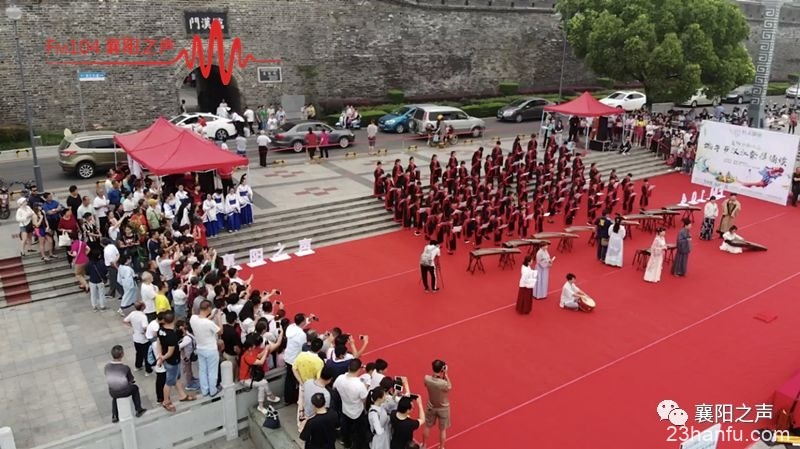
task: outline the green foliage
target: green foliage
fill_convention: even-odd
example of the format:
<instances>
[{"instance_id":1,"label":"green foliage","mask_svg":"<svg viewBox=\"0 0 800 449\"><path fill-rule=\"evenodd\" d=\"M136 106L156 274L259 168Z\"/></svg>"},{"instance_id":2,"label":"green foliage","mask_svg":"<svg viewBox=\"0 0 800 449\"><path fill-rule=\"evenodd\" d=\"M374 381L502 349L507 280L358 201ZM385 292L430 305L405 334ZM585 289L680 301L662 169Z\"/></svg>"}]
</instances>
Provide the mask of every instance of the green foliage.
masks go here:
<instances>
[{"instance_id":1,"label":"green foliage","mask_svg":"<svg viewBox=\"0 0 800 449\"><path fill-rule=\"evenodd\" d=\"M13 150L30 147L29 133L27 127L22 125L0 125L0 151L9 150ZM63 132L46 132L38 133L41 139L40 145L45 146L58 145L63 139Z\"/></svg>"},{"instance_id":2,"label":"green foliage","mask_svg":"<svg viewBox=\"0 0 800 449\"><path fill-rule=\"evenodd\" d=\"M499 91L503 96L516 95L519 91L519 83L513 82L501 82L499 85Z\"/></svg>"},{"instance_id":3,"label":"green foliage","mask_svg":"<svg viewBox=\"0 0 800 449\"><path fill-rule=\"evenodd\" d=\"M376 124L378 119L382 116L388 114L392 109L389 111L381 109L357 109L361 117L361 123L362 127L366 127L371 120L375 120ZM332 114L324 116L323 121L331 126L334 126L340 118L340 114Z\"/></svg>"},{"instance_id":4,"label":"green foliage","mask_svg":"<svg viewBox=\"0 0 800 449\"><path fill-rule=\"evenodd\" d=\"M622 2L607 0L561 0L557 7L564 19L570 44L578 57L582 58L599 75L622 81L639 81L643 86L650 102L660 99L671 101L682 101L691 96L699 87L707 86L709 95L723 95L734 88L751 81L755 74L754 66L744 46L750 30L744 14L736 4L727 0L631 0Z\"/></svg>"},{"instance_id":5,"label":"green foliage","mask_svg":"<svg viewBox=\"0 0 800 449\"><path fill-rule=\"evenodd\" d=\"M28 128L22 125L5 124L7 125L0 125L0 142L15 142L28 141L29 137Z\"/></svg>"},{"instance_id":6,"label":"green foliage","mask_svg":"<svg viewBox=\"0 0 800 449\"><path fill-rule=\"evenodd\" d=\"M392 89L387 91L387 96L392 104L400 104L404 102L405 96L404 91L396 89Z\"/></svg>"},{"instance_id":7,"label":"green foliage","mask_svg":"<svg viewBox=\"0 0 800 449\"><path fill-rule=\"evenodd\" d=\"M800 82L800 74L794 73L788 75L788 79L789 83L794 84L798 84L796 83Z\"/></svg>"}]
</instances>

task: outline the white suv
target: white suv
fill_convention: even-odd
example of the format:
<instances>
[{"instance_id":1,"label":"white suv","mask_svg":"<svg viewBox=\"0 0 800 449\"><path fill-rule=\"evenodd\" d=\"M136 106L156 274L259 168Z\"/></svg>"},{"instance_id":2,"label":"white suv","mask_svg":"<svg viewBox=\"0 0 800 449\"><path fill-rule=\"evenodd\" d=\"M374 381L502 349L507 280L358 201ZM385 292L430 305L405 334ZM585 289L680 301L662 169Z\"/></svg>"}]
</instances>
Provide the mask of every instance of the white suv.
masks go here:
<instances>
[{"instance_id":1,"label":"white suv","mask_svg":"<svg viewBox=\"0 0 800 449\"><path fill-rule=\"evenodd\" d=\"M484 120L470 116L458 108L432 105L419 105L409 123L409 128L412 133L422 135L426 135L429 126L433 127L436 126L438 117L441 116L445 124L452 126L456 134L461 135L471 135L474 137L480 137L486 127Z\"/></svg>"}]
</instances>

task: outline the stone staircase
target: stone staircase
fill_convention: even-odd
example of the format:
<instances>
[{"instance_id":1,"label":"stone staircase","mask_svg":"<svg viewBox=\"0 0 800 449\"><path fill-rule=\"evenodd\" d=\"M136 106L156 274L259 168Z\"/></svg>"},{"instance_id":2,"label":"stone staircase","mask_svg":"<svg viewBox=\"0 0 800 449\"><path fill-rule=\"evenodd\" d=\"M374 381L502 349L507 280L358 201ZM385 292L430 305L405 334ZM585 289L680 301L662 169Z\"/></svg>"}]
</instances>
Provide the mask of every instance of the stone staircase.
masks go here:
<instances>
[{"instance_id":1,"label":"stone staircase","mask_svg":"<svg viewBox=\"0 0 800 449\"><path fill-rule=\"evenodd\" d=\"M260 247L264 249L265 257L269 257L276 244L283 243L288 251L295 250L300 239L311 238L315 247L333 244L388 232L398 229L397 225L383 207L383 202L376 200L365 188L365 196L332 201L322 204L296 209L290 209L260 214L252 226L237 233L225 233L208 241L221 254L234 253L240 263L247 259L250 249ZM0 282L2 286L0 293L0 308L30 302L77 294L83 296L71 271L67 265L65 253L60 249L58 258L47 263L42 262L37 255L0 260ZM658 176L673 171L647 151L639 150L625 156L614 153L604 153L590 152L584 159L586 166L595 161L604 178L613 167L621 178L631 172L635 179Z\"/></svg>"}]
</instances>

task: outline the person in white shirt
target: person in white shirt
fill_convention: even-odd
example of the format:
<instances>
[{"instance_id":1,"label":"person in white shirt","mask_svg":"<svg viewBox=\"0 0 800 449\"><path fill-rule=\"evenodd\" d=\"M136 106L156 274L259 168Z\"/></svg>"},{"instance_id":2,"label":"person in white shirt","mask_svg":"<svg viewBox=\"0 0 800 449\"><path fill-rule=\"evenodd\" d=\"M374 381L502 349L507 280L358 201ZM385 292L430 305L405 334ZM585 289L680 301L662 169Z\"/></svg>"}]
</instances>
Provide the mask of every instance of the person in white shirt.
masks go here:
<instances>
[{"instance_id":1,"label":"person in white shirt","mask_svg":"<svg viewBox=\"0 0 800 449\"><path fill-rule=\"evenodd\" d=\"M186 283L182 283L178 282L178 279L174 279L174 287L171 292L172 294L172 300L175 314L177 319L184 320L187 318L187 300L188 296L186 292Z\"/></svg>"},{"instance_id":2,"label":"person in white shirt","mask_svg":"<svg viewBox=\"0 0 800 449\"><path fill-rule=\"evenodd\" d=\"M378 128L374 120L371 120L369 125L367 126L368 148L369 153L375 153L375 145L378 132Z\"/></svg>"},{"instance_id":3,"label":"person in white shirt","mask_svg":"<svg viewBox=\"0 0 800 449\"><path fill-rule=\"evenodd\" d=\"M157 291L153 283L153 279L152 274L148 272L144 272L141 276L141 281L142 281L140 289L142 302L144 303L145 307L143 311L147 316L149 321L153 321L156 317L155 298Z\"/></svg>"},{"instance_id":4,"label":"person in white shirt","mask_svg":"<svg viewBox=\"0 0 800 449\"><path fill-rule=\"evenodd\" d=\"M364 420L365 402L368 392L367 388L359 378L359 372L362 366L361 360L356 358L349 362L347 374L339 376L334 383L334 388L339 394L341 398L342 414L342 439L345 447L355 447L362 448L366 447L365 437L367 432Z\"/></svg>"},{"instance_id":5,"label":"person in white shirt","mask_svg":"<svg viewBox=\"0 0 800 449\"><path fill-rule=\"evenodd\" d=\"M519 288L516 309L517 312L521 314L530 314L532 306L533 290L535 287L537 279L537 271L529 266L533 260L532 256L528 255L524 260L521 267L521 277L519 283Z\"/></svg>"},{"instance_id":6,"label":"person in white shirt","mask_svg":"<svg viewBox=\"0 0 800 449\"><path fill-rule=\"evenodd\" d=\"M209 318L213 307L211 301L205 300L200 305L200 310L198 315L192 315L190 322L191 327L196 340L196 352L198 359L200 386L201 395L209 396L214 396L218 393L217 386L219 362L219 351L217 342L222 331L220 327Z\"/></svg>"},{"instance_id":7,"label":"person in white shirt","mask_svg":"<svg viewBox=\"0 0 800 449\"><path fill-rule=\"evenodd\" d=\"M566 276L566 281L562 288L560 303L560 307L563 308L573 310L579 310L579 300L583 292L579 289L575 283L576 277L573 273L568 273Z\"/></svg>"},{"instance_id":8,"label":"person in white shirt","mask_svg":"<svg viewBox=\"0 0 800 449\"><path fill-rule=\"evenodd\" d=\"M93 201L93 205L95 214L99 221L99 226L103 234L105 234L107 230L108 226L108 219L107 215L109 210L109 202L105 195L105 189L98 189L97 194Z\"/></svg>"},{"instance_id":9,"label":"person in white shirt","mask_svg":"<svg viewBox=\"0 0 800 449\"><path fill-rule=\"evenodd\" d=\"M309 321L304 314L300 313L294 316L294 322L287 327L285 332L286 346L283 354L286 367L287 374L284 385L284 396L285 404L289 405L297 403L299 394L299 390L297 380L293 374L293 365L297 357L302 351L303 346L307 342L307 338L304 328L308 325Z\"/></svg>"},{"instance_id":10,"label":"person in white shirt","mask_svg":"<svg viewBox=\"0 0 800 449\"><path fill-rule=\"evenodd\" d=\"M150 344L150 342L145 334L148 327L148 320L144 312L145 304L140 301L135 303L134 310L123 319L124 323L132 328L132 337L134 344L136 356L135 359L135 367L138 372L144 368L148 374L152 372L152 368L147 361L147 354Z\"/></svg>"},{"instance_id":11,"label":"person in white shirt","mask_svg":"<svg viewBox=\"0 0 800 449\"><path fill-rule=\"evenodd\" d=\"M270 114L268 117L267 122L267 130L269 131L273 131L277 130L281 120L280 117L279 117L274 114Z\"/></svg>"},{"instance_id":12,"label":"person in white shirt","mask_svg":"<svg viewBox=\"0 0 800 449\"><path fill-rule=\"evenodd\" d=\"M124 200L122 202L123 212L126 214L130 214L136 208L137 204L134 199L132 193L127 193Z\"/></svg>"},{"instance_id":13,"label":"person in white shirt","mask_svg":"<svg viewBox=\"0 0 800 449\"><path fill-rule=\"evenodd\" d=\"M203 215L202 217L207 237L215 237L220 230L221 226L217 219L218 214L217 203L212 196L212 194L207 194L202 204Z\"/></svg>"},{"instance_id":14,"label":"person in white shirt","mask_svg":"<svg viewBox=\"0 0 800 449\"><path fill-rule=\"evenodd\" d=\"M165 252L165 253L156 257L156 262L160 273L162 278L166 282L171 281L174 276L174 272L172 267L174 262L171 252Z\"/></svg>"},{"instance_id":15,"label":"person in white shirt","mask_svg":"<svg viewBox=\"0 0 800 449\"><path fill-rule=\"evenodd\" d=\"M246 157L247 143L247 141L243 134L239 134L236 138L235 140L236 146L236 151L237 155L244 157Z\"/></svg>"},{"instance_id":16,"label":"person in white shirt","mask_svg":"<svg viewBox=\"0 0 800 449\"><path fill-rule=\"evenodd\" d=\"M261 130L256 140L257 145L259 154L259 160L260 166L265 167L267 166L268 146L271 142L269 138L264 130Z\"/></svg>"},{"instance_id":17,"label":"person in white shirt","mask_svg":"<svg viewBox=\"0 0 800 449\"><path fill-rule=\"evenodd\" d=\"M711 240L714 233L715 223L719 213L718 205L716 203L716 197L712 195L704 207L704 219L700 231L700 240Z\"/></svg>"},{"instance_id":18,"label":"person in white shirt","mask_svg":"<svg viewBox=\"0 0 800 449\"><path fill-rule=\"evenodd\" d=\"M375 369L371 375L370 384L373 388L378 386L383 378L386 377L384 373L388 368L388 363L383 359L377 359L375 362Z\"/></svg>"},{"instance_id":19,"label":"person in white shirt","mask_svg":"<svg viewBox=\"0 0 800 449\"><path fill-rule=\"evenodd\" d=\"M110 298L115 298L119 293L119 297L122 297L124 293L123 289L118 283L117 274L118 276L118 263L120 256L119 251L110 239L105 238L101 241L104 246L103 252L105 265L107 268L107 275L109 283L109 289L106 296Z\"/></svg>"},{"instance_id":20,"label":"person in white shirt","mask_svg":"<svg viewBox=\"0 0 800 449\"><path fill-rule=\"evenodd\" d=\"M431 240L427 246L426 244L420 259L420 265L423 285L426 293L430 288L434 292L439 290L436 270L438 263L438 259L441 253L440 251L439 242L435 240ZM428 281L429 276L431 281L430 285Z\"/></svg>"},{"instance_id":21,"label":"person in white shirt","mask_svg":"<svg viewBox=\"0 0 800 449\"><path fill-rule=\"evenodd\" d=\"M82 204L78 207L77 212L76 218L83 219L84 215L88 213L94 216L96 216L95 210L92 204L91 199L87 196L82 197Z\"/></svg>"},{"instance_id":22,"label":"person in white shirt","mask_svg":"<svg viewBox=\"0 0 800 449\"><path fill-rule=\"evenodd\" d=\"M254 133L253 125L255 121L255 114L253 110L248 106L243 113L243 117L250 135Z\"/></svg>"},{"instance_id":23,"label":"person in white shirt","mask_svg":"<svg viewBox=\"0 0 800 449\"><path fill-rule=\"evenodd\" d=\"M216 115L220 117L225 119L229 118L229 109L228 105L224 99L223 99L219 105L216 111Z\"/></svg>"},{"instance_id":24,"label":"person in white shirt","mask_svg":"<svg viewBox=\"0 0 800 449\"><path fill-rule=\"evenodd\" d=\"M239 202L238 197L234 188L230 186L228 193L225 197L224 202L224 212L226 216L227 227L229 233L238 232L241 226L241 219Z\"/></svg>"},{"instance_id":25,"label":"person in white shirt","mask_svg":"<svg viewBox=\"0 0 800 449\"><path fill-rule=\"evenodd\" d=\"M20 250L20 254L23 258L30 248L31 242L31 236L34 230L32 222L34 215L32 208L28 205L28 201L25 197L18 199L18 208L16 214L16 220L19 226L21 246Z\"/></svg>"},{"instance_id":26,"label":"person in white shirt","mask_svg":"<svg viewBox=\"0 0 800 449\"><path fill-rule=\"evenodd\" d=\"M728 252L732 254L740 254L744 251L741 247L735 246L731 244L735 241L740 241L745 240L737 234L738 227L734 225L726 232L722 236L723 243L720 247L720 250Z\"/></svg>"}]
</instances>

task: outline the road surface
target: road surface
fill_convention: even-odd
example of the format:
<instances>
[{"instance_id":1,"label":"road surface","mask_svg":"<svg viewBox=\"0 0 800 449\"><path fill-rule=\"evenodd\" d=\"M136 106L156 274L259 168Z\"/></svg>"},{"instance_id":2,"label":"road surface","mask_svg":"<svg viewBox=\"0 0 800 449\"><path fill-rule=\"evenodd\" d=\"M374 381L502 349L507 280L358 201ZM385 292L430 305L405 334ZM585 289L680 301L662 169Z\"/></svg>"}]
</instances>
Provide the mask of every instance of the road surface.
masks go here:
<instances>
[{"instance_id":1,"label":"road surface","mask_svg":"<svg viewBox=\"0 0 800 449\"><path fill-rule=\"evenodd\" d=\"M55 147L47 147L40 150L38 154L45 188L39 191L51 190L63 191L73 184L80 185L88 182L62 172L57 162L57 156ZM492 118L486 118L487 128L484 137L489 138L496 136L506 139L521 134L527 135L534 132L539 133L539 121L518 123L499 122ZM21 158L0 161L0 179L7 183L14 181L26 181L34 178L31 158L22 154ZM410 134L381 133L378 137L376 147L391 150L405 149L410 145L425 145L424 139L416 139ZM337 148L331 150L332 153L347 151L362 153L367 153L366 131L363 129L355 131L356 138L355 143L345 150ZM297 154L289 150L278 152L270 152L270 160L281 159L287 162L299 160L306 158L305 152ZM258 153L254 137L249 137L248 142L248 156L251 161L258 161ZM670 103L654 104L654 111L663 112L673 107ZM768 102L781 104L785 101L792 102L793 100L778 96L768 97ZM728 112L736 105L726 104L725 107ZM233 142L229 142L229 146L233 149ZM96 179L102 179L101 173Z\"/></svg>"}]
</instances>

